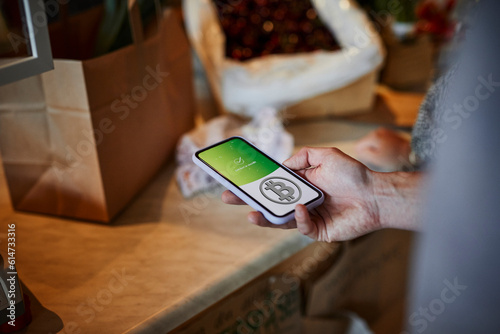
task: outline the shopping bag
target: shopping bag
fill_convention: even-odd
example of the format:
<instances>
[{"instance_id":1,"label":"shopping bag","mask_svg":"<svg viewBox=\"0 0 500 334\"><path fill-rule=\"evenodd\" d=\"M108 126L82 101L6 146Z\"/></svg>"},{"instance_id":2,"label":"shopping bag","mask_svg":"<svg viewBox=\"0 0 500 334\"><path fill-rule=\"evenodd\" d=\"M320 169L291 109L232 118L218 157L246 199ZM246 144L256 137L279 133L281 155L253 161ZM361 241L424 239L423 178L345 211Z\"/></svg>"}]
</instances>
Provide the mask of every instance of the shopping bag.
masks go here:
<instances>
[{"instance_id":1,"label":"shopping bag","mask_svg":"<svg viewBox=\"0 0 500 334\"><path fill-rule=\"evenodd\" d=\"M149 38L144 38L139 15L134 1L130 1L129 7L134 44L93 59L83 60L54 59L54 70L0 88L0 149L11 199L14 209L109 223L148 182L173 153L177 139L185 132L193 127L194 111L190 49L177 15L170 10L165 11L158 21L158 31Z\"/></svg>"}]
</instances>

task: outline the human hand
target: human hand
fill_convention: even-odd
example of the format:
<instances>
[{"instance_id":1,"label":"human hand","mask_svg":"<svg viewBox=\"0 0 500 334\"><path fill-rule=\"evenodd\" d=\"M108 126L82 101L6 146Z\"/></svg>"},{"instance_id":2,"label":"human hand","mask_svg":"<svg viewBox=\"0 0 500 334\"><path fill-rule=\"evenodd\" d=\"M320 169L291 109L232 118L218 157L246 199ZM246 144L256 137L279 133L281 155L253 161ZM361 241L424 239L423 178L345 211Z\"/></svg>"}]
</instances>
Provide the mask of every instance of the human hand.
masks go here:
<instances>
[{"instance_id":1,"label":"human hand","mask_svg":"<svg viewBox=\"0 0 500 334\"><path fill-rule=\"evenodd\" d=\"M377 169L381 169L385 171L392 171L401 170L403 166L407 166L410 164L409 159L411 148L409 141L396 132L385 128L378 128L362 138L357 143L355 149L357 159L364 163Z\"/></svg>"},{"instance_id":2,"label":"human hand","mask_svg":"<svg viewBox=\"0 0 500 334\"><path fill-rule=\"evenodd\" d=\"M325 201L310 213L303 204L298 204L295 209L295 219L283 225L276 225L267 221L261 213L254 211L249 213L248 220L253 223L260 226L278 228L297 228L303 234L320 241L336 241L349 240L381 228L377 203L374 194L372 184L372 172L362 164L335 148L315 148L305 147L283 164L321 189L325 195ZM222 200L228 204L246 204L228 189L222 195Z\"/></svg>"}]
</instances>

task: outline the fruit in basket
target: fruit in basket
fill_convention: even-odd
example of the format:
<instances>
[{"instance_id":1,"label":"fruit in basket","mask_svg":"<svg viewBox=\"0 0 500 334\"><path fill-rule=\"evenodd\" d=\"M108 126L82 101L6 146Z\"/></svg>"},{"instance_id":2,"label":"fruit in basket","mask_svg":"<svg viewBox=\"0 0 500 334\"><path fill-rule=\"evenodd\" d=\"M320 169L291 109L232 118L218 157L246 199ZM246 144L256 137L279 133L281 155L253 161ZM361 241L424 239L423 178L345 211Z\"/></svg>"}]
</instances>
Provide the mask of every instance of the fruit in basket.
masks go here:
<instances>
[{"instance_id":1,"label":"fruit in basket","mask_svg":"<svg viewBox=\"0 0 500 334\"><path fill-rule=\"evenodd\" d=\"M214 0L222 27L226 37L226 57L242 61L272 54L289 54L303 52L310 52L318 50L334 51L339 50L340 46L335 36L321 20L310 0Z\"/></svg>"}]
</instances>

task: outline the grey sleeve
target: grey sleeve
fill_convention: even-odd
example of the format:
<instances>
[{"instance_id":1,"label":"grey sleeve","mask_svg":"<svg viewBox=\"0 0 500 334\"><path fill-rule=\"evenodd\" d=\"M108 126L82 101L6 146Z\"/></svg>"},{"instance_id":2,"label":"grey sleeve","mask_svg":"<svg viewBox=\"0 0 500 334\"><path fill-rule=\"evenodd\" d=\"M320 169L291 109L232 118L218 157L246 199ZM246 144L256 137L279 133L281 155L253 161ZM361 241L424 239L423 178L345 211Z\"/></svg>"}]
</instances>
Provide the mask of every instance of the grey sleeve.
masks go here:
<instances>
[{"instance_id":1,"label":"grey sleeve","mask_svg":"<svg viewBox=\"0 0 500 334\"><path fill-rule=\"evenodd\" d=\"M500 333L500 168L500 81L500 40L495 36L500 29L500 2L493 0L482 0L478 9L480 18L470 30L460 56L461 65L453 80L446 83L448 92L443 105L445 109L457 106L464 112L453 114L454 118L442 119L436 124L445 133L437 150L436 159L430 165L431 174L426 201L427 205L424 217L424 229L416 245L412 273L411 296L407 309L406 327L408 333Z\"/></svg>"},{"instance_id":2,"label":"grey sleeve","mask_svg":"<svg viewBox=\"0 0 500 334\"><path fill-rule=\"evenodd\" d=\"M448 90L448 83L453 81L458 68L458 63L448 69L442 76L438 78L435 82L429 89L420 107L417 119L412 131L411 148L416 157L414 164L418 167L424 167L430 163L435 158L437 150L437 143L441 140L442 133L439 127L439 123L445 111L445 101Z\"/></svg>"}]
</instances>

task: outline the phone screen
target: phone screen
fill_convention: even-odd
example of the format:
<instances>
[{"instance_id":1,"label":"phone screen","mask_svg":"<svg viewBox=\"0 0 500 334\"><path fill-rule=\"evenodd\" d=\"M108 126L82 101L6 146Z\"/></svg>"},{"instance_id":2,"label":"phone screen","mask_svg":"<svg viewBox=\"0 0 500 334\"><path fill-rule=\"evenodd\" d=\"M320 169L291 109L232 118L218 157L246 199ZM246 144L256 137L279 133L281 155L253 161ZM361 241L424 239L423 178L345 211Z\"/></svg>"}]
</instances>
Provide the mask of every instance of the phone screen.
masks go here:
<instances>
[{"instance_id":1,"label":"phone screen","mask_svg":"<svg viewBox=\"0 0 500 334\"><path fill-rule=\"evenodd\" d=\"M235 185L273 214L279 217L284 216L292 212L297 204L307 204L321 197L321 194L294 174L285 169L262 152L240 138L231 138L226 141L207 148L197 154L198 158L226 179Z\"/></svg>"}]
</instances>

